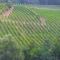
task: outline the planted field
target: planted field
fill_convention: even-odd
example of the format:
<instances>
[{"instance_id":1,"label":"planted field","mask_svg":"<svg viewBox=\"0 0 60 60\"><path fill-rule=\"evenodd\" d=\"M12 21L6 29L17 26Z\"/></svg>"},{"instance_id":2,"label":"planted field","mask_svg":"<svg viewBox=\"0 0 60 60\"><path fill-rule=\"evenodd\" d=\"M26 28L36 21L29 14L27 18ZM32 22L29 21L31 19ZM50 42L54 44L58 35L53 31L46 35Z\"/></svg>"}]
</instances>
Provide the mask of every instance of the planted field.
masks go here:
<instances>
[{"instance_id":1,"label":"planted field","mask_svg":"<svg viewBox=\"0 0 60 60\"><path fill-rule=\"evenodd\" d=\"M3 38L6 36L11 35L15 40L20 47L28 47L32 44L34 43L36 46L42 48L40 49L45 49L45 48L49 51L50 51L55 48L56 44L59 42L60 36L60 10L57 10L53 9L55 10L50 9L49 11L49 9L35 8L34 7L30 8L27 6L27 7L23 5L15 5L13 11L12 9L12 13L7 17L6 16L2 18L4 19L0 19L0 37Z\"/></svg>"}]
</instances>

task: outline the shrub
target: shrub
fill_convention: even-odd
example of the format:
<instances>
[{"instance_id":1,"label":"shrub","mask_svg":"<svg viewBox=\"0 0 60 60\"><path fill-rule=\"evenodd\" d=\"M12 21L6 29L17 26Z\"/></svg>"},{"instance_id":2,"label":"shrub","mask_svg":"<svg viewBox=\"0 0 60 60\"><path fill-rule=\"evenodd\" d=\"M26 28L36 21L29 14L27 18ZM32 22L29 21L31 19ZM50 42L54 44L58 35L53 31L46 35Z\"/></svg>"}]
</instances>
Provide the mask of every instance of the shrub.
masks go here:
<instances>
[{"instance_id":1,"label":"shrub","mask_svg":"<svg viewBox=\"0 0 60 60\"><path fill-rule=\"evenodd\" d=\"M13 38L10 37L12 36L8 36L8 37L0 39L0 60L24 60L24 55L21 48L20 48L16 42Z\"/></svg>"}]
</instances>

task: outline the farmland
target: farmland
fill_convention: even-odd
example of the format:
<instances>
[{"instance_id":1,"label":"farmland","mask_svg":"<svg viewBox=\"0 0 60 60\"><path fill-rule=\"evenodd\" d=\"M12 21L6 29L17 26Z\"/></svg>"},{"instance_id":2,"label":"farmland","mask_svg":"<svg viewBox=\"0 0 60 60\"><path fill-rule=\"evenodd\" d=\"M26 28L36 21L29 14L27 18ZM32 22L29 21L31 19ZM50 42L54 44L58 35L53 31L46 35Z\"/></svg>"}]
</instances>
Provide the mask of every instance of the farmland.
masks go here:
<instances>
[{"instance_id":1,"label":"farmland","mask_svg":"<svg viewBox=\"0 0 60 60\"><path fill-rule=\"evenodd\" d=\"M42 50L40 51L45 51L45 49L46 47L47 50L46 51L49 52L51 52L54 48L55 50L56 45L60 42L59 39L60 41L60 7L59 9L51 8L50 6L50 10L47 6L47 8L37 7L32 6L32 8L29 4L29 6L25 5L15 5L13 6L14 8L11 14L7 17L3 17L3 20L1 17L0 22L0 38L4 38L5 36L9 36L10 35L14 38L15 42L18 42L16 43L20 46L19 47L23 48L27 48L32 44L34 44ZM3 6L2 9L0 9L0 13L1 12L3 11L1 10L5 8Z\"/></svg>"}]
</instances>

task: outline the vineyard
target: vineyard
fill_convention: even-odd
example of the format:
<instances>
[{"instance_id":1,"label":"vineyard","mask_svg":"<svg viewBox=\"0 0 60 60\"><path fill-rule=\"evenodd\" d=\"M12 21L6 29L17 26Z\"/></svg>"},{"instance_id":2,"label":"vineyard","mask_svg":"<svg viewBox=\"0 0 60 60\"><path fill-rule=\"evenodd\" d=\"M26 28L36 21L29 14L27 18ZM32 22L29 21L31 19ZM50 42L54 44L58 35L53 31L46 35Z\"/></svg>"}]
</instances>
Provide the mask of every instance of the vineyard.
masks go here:
<instances>
[{"instance_id":1,"label":"vineyard","mask_svg":"<svg viewBox=\"0 0 60 60\"><path fill-rule=\"evenodd\" d=\"M20 47L25 48L29 47L31 44L34 44L42 50L45 50L46 47L47 50L45 51L51 52L56 46L60 41L60 10L59 9L55 10L55 9L40 8L34 7L32 5L32 9L31 6L28 6L24 5L26 6L22 5L15 5L12 7L14 7L11 14L7 17L6 16L0 19L0 38L4 38L6 36L10 36L8 35L12 36ZM0 9L0 13L1 12L3 11L1 10L5 8L5 6L3 7L1 5ZM2 9L1 8L2 7Z\"/></svg>"}]
</instances>

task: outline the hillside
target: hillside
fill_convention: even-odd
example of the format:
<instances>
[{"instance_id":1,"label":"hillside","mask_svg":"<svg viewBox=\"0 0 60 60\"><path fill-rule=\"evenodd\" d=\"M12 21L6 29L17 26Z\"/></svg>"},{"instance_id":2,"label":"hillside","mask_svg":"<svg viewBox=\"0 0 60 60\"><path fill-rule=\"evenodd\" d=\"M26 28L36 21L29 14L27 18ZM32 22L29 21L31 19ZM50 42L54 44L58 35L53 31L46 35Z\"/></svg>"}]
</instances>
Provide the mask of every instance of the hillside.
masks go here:
<instances>
[{"instance_id":1,"label":"hillside","mask_svg":"<svg viewBox=\"0 0 60 60\"><path fill-rule=\"evenodd\" d=\"M40 7L29 5L23 5L15 4L17 5L13 5L10 10L9 8L6 12L6 13L10 14L7 16L3 16L2 14L2 18L0 20L0 39L3 39L9 36L11 36L8 40L8 37L6 40L10 41L12 36L13 40L11 41L13 41L18 45L13 46L15 47L18 47L24 50L22 50L24 53L25 59L23 60L30 60L28 59L32 60L35 60L35 58L39 60L41 59L42 60L46 59L49 60L49 59L51 60L55 60L55 56L57 56L56 60L57 59L59 59L60 49L59 51L60 47L59 49L60 44L59 46L60 42L60 7L59 9L56 7L49 7L51 8L47 7L39 6ZM7 58L9 55L10 52L8 52L9 51L8 47L6 50L2 50L5 52L7 49L7 55L8 55ZM7 44L6 47L4 47L4 45L0 46L1 50L3 46L4 49L5 48L8 46ZM14 53L14 55L12 54L13 55L10 54L13 58L15 55ZM19 49L18 51L17 49L17 53L21 50ZM10 51L15 51L15 49L14 49ZM23 56L22 53L20 57ZM9 43L9 45L11 44L12 44L13 43ZM11 45L10 49L12 46L13 45ZM13 10L12 8L13 6ZM1 56L1 52L0 54ZM6 44L6 41L5 42ZM56 54L58 55L55 55Z\"/></svg>"},{"instance_id":2,"label":"hillside","mask_svg":"<svg viewBox=\"0 0 60 60\"><path fill-rule=\"evenodd\" d=\"M22 5L20 6L18 5L14 7L14 11L12 13L8 18L3 18L5 19L1 20L0 25L1 23L1 27L0 34L1 32L0 36L3 37L6 35L7 35L11 34L16 40L17 42L20 41L19 45L20 43L22 47L22 45L26 46L24 45L28 46L28 44L32 43L30 42L34 42L38 45L41 46L40 43L42 40L43 42L41 43L45 42L43 41L47 39L51 40L52 38L52 44L54 40L58 40L55 38L58 38L59 34L59 28L60 30L59 25L60 21L58 20L60 19L59 10L54 10L40 9L31 8L25 7ZM41 17L42 21L40 23L40 16L43 16ZM48 38L51 37L51 39ZM47 25L44 25L45 24Z\"/></svg>"}]
</instances>

